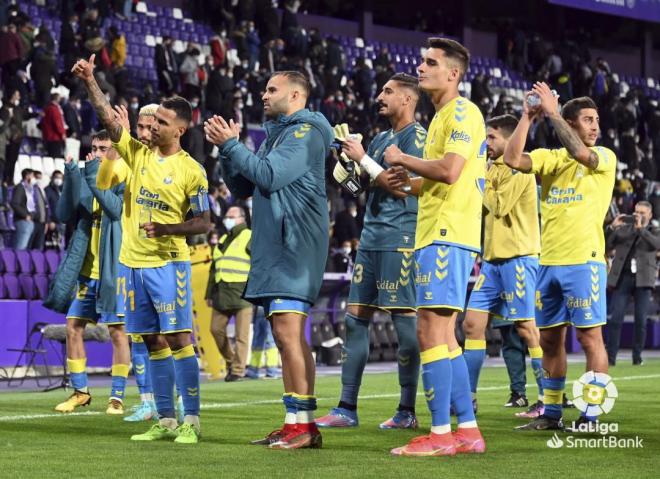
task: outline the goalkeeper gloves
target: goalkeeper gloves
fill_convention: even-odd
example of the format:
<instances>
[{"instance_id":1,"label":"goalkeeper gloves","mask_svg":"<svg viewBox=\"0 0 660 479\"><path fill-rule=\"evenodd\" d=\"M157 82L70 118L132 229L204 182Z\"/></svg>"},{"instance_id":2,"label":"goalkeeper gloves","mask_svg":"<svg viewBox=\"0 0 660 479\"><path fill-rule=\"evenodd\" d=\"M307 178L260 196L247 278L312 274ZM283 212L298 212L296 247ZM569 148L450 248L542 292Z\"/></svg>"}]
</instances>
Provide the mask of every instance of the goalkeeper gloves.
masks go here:
<instances>
[{"instance_id":1,"label":"goalkeeper gloves","mask_svg":"<svg viewBox=\"0 0 660 479\"><path fill-rule=\"evenodd\" d=\"M340 185L355 197L359 196L364 190L360 182L360 170L359 165L351 160L343 153L341 153L340 158L337 162L333 171L333 177Z\"/></svg>"}]
</instances>

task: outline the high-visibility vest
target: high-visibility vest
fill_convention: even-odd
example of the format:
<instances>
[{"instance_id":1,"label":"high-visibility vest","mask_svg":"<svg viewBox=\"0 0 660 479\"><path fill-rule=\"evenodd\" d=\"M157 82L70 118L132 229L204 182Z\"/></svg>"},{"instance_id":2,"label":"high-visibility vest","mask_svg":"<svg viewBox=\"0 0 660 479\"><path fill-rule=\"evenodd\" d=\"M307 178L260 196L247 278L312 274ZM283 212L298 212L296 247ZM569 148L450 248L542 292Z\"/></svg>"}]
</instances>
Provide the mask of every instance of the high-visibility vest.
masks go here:
<instances>
[{"instance_id":1,"label":"high-visibility vest","mask_svg":"<svg viewBox=\"0 0 660 479\"><path fill-rule=\"evenodd\" d=\"M229 283L242 283L247 282L250 265L250 257L247 251L247 246L251 238L251 229L243 229L238 236L234 238L227 248L224 253L219 248L227 238L226 234L221 237L218 244L214 250L213 257L215 268L215 282L217 283L221 281Z\"/></svg>"}]
</instances>

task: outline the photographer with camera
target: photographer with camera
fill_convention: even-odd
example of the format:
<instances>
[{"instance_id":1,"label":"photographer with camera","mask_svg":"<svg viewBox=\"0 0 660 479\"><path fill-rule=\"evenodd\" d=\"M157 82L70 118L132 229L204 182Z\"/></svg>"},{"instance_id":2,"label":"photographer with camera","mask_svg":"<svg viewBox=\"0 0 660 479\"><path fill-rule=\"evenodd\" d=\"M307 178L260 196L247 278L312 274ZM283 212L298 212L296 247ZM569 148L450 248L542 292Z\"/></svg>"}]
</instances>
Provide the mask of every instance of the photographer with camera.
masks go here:
<instances>
[{"instance_id":1,"label":"photographer with camera","mask_svg":"<svg viewBox=\"0 0 660 479\"><path fill-rule=\"evenodd\" d=\"M610 366L615 365L618 352L623 321L628 299L632 295L635 303L633 353L632 357L633 365L642 365L641 355L646 335L646 320L657 276L656 252L660 247L660 228L650 224L653 215L651 204L645 200L636 203L634 215L618 215L606 231L607 250L616 250L608 278L608 287L614 288L610 299L611 309L611 316L608 321L608 335L606 347Z\"/></svg>"}]
</instances>

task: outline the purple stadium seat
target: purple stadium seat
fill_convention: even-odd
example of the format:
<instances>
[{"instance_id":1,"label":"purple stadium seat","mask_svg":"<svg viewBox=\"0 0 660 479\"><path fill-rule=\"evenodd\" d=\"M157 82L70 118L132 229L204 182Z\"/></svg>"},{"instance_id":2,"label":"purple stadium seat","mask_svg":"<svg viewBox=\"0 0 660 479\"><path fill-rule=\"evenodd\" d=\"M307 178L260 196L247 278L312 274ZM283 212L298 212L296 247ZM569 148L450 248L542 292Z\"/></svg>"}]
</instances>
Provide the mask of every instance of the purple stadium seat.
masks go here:
<instances>
[{"instance_id":1,"label":"purple stadium seat","mask_svg":"<svg viewBox=\"0 0 660 479\"><path fill-rule=\"evenodd\" d=\"M45 299L48 294L49 280L46 274L37 274L33 276L37 294L37 299Z\"/></svg>"},{"instance_id":2,"label":"purple stadium seat","mask_svg":"<svg viewBox=\"0 0 660 479\"><path fill-rule=\"evenodd\" d=\"M19 266L21 273L28 274L33 272L33 266L29 251L27 250L16 250L16 256Z\"/></svg>"},{"instance_id":3,"label":"purple stadium seat","mask_svg":"<svg viewBox=\"0 0 660 479\"><path fill-rule=\"evenodd\" d=\"M47 250L44 254L45 259L48 266L49 273L55 273L60 263L60 259L59 252L54 250Z\"/></svg>"},{"instance_id":4,"label":"purple stadium seat","mask_svg":"<svg viewBox=\"0 0 660 479\"><path fill-rule=\"evenodd\" d=\"M31 259L34 266L34 273L44 274L48 272L48 266L46 262L44 252L37 250L30 250Z\"/></svg>"},{"instance_id":5,"label":"purple stadium seat","mask_svg":"<svg viewBox=\"0 0 660 479\"><path fill-rule=\"evenodd\" d=\"M6 298L11 299L21 299L21 289L19 284L18 277L13 273L5 273L3 277L6 293Z\"/></svg>"},{"instance_id":6,"label":"purple stadium seat","mask_svg":"<svg viewBox=\"0 0 660 479\"><path fill-rule=\"evenodd\" d=\"M4 277L0 276L0 299L5 299L6 297L6 291L3 278Z\"/></svg>"},{"instance_id":7,"label":"purple stadium seat","mask_svg":"<svg viewBox=\"0 0 660 479\"><path fill-rule=\"evenodd\" d=\"M14 250L8 249L2 249L0 252L0 256L4 265L5 271L8 273L16 273L18 270L18 265L16 257Z\"/></svg>"},{"instance_id":8,"label":"purple stadium seat","mask_svg":"<svg viewBox=\"0 0 660 479\"><path fill-rule=\"evenodd\" d=\"M21 274L17 277L23 294L23 298L29 300L36 299L37 293L33 277L29 274Z\"/></svg>"}]
</instances>

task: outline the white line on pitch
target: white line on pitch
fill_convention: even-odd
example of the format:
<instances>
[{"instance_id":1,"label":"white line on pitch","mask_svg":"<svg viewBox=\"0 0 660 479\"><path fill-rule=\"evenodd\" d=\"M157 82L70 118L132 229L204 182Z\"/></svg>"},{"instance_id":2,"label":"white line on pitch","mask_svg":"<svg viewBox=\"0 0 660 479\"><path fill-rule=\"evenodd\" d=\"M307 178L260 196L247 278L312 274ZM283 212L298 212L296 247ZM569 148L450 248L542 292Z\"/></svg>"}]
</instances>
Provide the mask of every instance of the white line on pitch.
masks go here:
<instances>
[{"instance_id":1,"label":"white line on pitch","mask_svg":"<svg viewBox=\"0 0 660 479\"><path fill-rule=\"evenodd\" d=\"M93 416L102 415L102 412L90 411L85 412L61 414L45 414L23 415L0 416L0 422L6 422L28 420L38 419L59 418L77 416ZM233 408L245 406L279 404L281 403L281 399L271 399L267 400L261 400L219 403L203 403L200 408L207 410ZM643 379L655 379L660 378L660 374L614 377L615 382ZM395 394L382 394L362 395L358 398L362 400L399 397L399 393ZM496 386L480 387L479 391L487 391L508 390L510 386ZM335 400L337 397L326 397L317 399L320 401L329 400ZM532 387L536 385L530 383L525 386ZM421 391L417 395L422 396Z\"/></svg>"}]
</instances>

